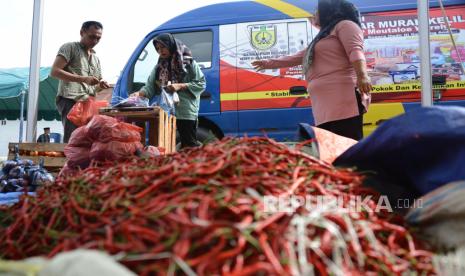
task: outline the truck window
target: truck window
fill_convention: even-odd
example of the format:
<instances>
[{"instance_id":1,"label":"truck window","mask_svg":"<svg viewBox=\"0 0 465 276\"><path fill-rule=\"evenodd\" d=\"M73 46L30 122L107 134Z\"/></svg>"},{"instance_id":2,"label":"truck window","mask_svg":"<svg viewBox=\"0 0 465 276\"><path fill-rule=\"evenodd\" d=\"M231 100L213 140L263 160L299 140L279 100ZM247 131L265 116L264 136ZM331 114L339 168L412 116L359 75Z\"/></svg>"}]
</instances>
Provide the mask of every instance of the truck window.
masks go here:
<instances>
[{"instance_id":1,"label":"truck window","mask_svg":"<svg viewBox=\"0 0 465 276\"><path fill-rule=\"evenodd\" d=\"M134 83L137 88L132 90L137 91L147 80L151 72L155 66L158 60L159 56L154 47L150 40L149 42L141 53L135 65L134 70Z\"/></svg>"},{"instance_id":2,"label":"truck window","mask_svg":"<svg viewBox=\"0 0 465 276\"><path fill-rule=\"evenodd\" d=\"M212 63L212 52L213 36L211 31L196 31L198 32L178 33L173 33L174 37L182 41L192 52L194 58L201 68L210 68Z\"/></svg>"},{"instance_id":3,"label":"truck window","mask_svg":"<svg viewBox=\"0 0 465 276\"><path fill-rule=\"evenodd\" d=\"M291 22L293 23L288 23L289 45L289 54L294 54L306 48L309 43L309 31L307 28L307 22Z\"/></svg>"},{"instance_id":4,"label":"truck window","mask_svg":"<svg viewBox=\"0 0 465 276\"><path fill-rule=\"evenodd\" d=\"M210 68L212 63L212 54L213 36L211 31L200 31L196 32L174 33L175 38L179 39L191 49L194 58L201 68ZM144 85L148 77L158 61L159 56L150 40L149 42L139 56L134 68L134 75L132 91L137 91Z\"/></svg>"}]
</instances>

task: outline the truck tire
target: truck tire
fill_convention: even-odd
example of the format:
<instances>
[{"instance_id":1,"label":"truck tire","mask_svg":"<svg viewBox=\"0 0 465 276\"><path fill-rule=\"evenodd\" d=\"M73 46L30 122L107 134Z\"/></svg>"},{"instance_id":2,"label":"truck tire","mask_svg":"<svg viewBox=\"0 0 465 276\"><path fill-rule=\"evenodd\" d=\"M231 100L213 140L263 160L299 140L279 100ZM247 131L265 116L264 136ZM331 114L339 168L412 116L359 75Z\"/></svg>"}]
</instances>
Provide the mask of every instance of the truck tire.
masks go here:
<instances>
[{"instance_id":1,"label":"truck tire","mask_svg":"<svg viewBox=\"0 0 465 276\"><path fill-rule=\"evenodd\" d=\"M199 127L197 130L197 140L204 144L216 141L218 140L218 137L209 129L203 127Z\"/></svg>"},{"instance_id":2,"label":"truck tire","mask_svg":"<svg viewBox=\"0 0 465 276\"><path fill-rule=\"evenodd\" d=\"M219 139L211 130L204 127L198 127L197 132L197 140L204 145L204 144L216 141ZM177 151L181 149L181 144L179 136L179 132L177 132L176 135L176 149Z\"/></svg>"}]
</instances>

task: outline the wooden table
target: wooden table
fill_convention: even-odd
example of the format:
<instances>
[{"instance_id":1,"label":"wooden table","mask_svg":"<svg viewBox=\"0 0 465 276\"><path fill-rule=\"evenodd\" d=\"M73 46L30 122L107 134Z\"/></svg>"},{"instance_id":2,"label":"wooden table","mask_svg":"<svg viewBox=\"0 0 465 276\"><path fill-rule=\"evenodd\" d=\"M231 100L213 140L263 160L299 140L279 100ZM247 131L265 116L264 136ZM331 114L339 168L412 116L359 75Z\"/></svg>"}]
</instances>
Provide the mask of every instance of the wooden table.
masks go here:
<instances>
[{"instance_id":1,"label":"wooden table","mask_svg":"<svg viewBox=\"0 0 465 276\"><path fill-rule=\"evenodd\" d=\"M125 108L101 108L99 114L104 115L121 118L126 122L132 123L144 129L141 138L141 142L145 145L149 144L157 147L161 147L165 149L165 153L171 153L176 151L176 120L175 116L169 115L162 109L159 107L127 107ZM148 135L148 143L146 143L146 138Z\"/></svg>"},{"instance_id":2,"label":"wooden table","mask_svg":"<svg viewBox=\"0 0 465 276\"><path fill-rule=\"evenodd\" d=\"M8 146L9 151L8 154L8 159L13 160L15 156L15 147L18 146L19 151L19 155L21 159L29 159L33 161L35 165L39 164L41 157L44 161L44 167L50 172L55 173L59 172L66 162L66 158L64 154L64 149L67 144L63 143L17 143L11 142ZM52 153L58 154L56 156L52 156L47 154Z\"/></svg>"}]
</instances>

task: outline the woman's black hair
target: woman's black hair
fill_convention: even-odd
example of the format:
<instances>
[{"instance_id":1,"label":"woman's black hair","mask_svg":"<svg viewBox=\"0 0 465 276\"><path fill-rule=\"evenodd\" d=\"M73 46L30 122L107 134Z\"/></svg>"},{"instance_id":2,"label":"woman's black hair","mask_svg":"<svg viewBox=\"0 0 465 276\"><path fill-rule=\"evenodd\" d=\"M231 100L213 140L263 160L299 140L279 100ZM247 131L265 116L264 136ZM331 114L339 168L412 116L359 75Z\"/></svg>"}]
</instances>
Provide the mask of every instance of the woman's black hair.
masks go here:
<instances>
[{"instance_id":1,"label":"woman's black hair","mask_svg":"<svg viewBox=\"0 0 465 276\"><path fill-rule=\"evenodd\" d=\"M361 27L360 18L360 14L357 8L352 3L345 0L318 0L318 10L320 22L321 29L323 29L329 25L334 24L334 25L343 20L348 20L352 21Z\"/></svg>"},{"instance_id":2,"label":"woman's black hair","mask_svg":"<svg viewBox=\"0 0 465 276\"><path fill-rule=\"evenodd\" d=\"M320 31L308 47L305 55L303 61L303 72L305 77L313 61L314 49L316 44L322 39L329 35L334 28L340 21L347 20L353 21L355 23L361 28L360 14L357 8L352 3L345 0L318 0L318 14L320 26Z\"/></svg>"}]
</instances>

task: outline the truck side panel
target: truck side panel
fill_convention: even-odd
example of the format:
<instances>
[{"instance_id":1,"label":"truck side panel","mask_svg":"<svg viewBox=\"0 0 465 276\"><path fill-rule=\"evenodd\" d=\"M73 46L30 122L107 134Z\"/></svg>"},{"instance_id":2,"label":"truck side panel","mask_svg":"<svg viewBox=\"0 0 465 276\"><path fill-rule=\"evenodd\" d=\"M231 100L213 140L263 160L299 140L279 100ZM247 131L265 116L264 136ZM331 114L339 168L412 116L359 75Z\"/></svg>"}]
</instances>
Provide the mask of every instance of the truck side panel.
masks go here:
<instances>
[{"instance_id":1,"label":"truck side panel","mask_svg":"<svg viewBox=\"0 0 465 276\"><path fill-rule=\"evenodd\" d=\"M251 62L255 60L276 57L294 53L305 48L311 35L310 25L306 19L289 19L272 21L250 22L237 24L237 49L235 55L221 53L221 78L222 112L229 111L234 111L238 112L239 133L250 135L266 135L281 140L294 138L299 121L312 123L309 98L305 91L306 83L302 78L300 66L257 72L252 67ZM304 92L302 95L291 95L289 91L291 87L302 87ZM228 76L229 70L236 70L236 81L234 88ZM227 45L222 41L229 39L230 32L220 32L220 45Z\"/></svg>"},{"instance_id":2,"label":"truck side panel","mask_svg":"<svg viewBox=\"0 0 465 276\"><path fill-rule=\"evenodd\" d=\"M419 55L417 11L412 9L404 11L371 13L363 15L362 26L365 36L365 53L374 89L372 93L372 104L364 118L364 132L365 136L372 132L380 123L394 116L409 110L420 107L421 97L421 87L419 81L421 76ZM446 81L445 85L434 85L434 104L448 104L452 101L454 105L465 105L465 77L460 67L460 62L465 62L465 6L446 7L446 12L451 25L452 32L457 45L457 51L453 46L441 10L437 8L431 9L430 13L432 76L442 76Z\"/></svg>"}]
</instances>

